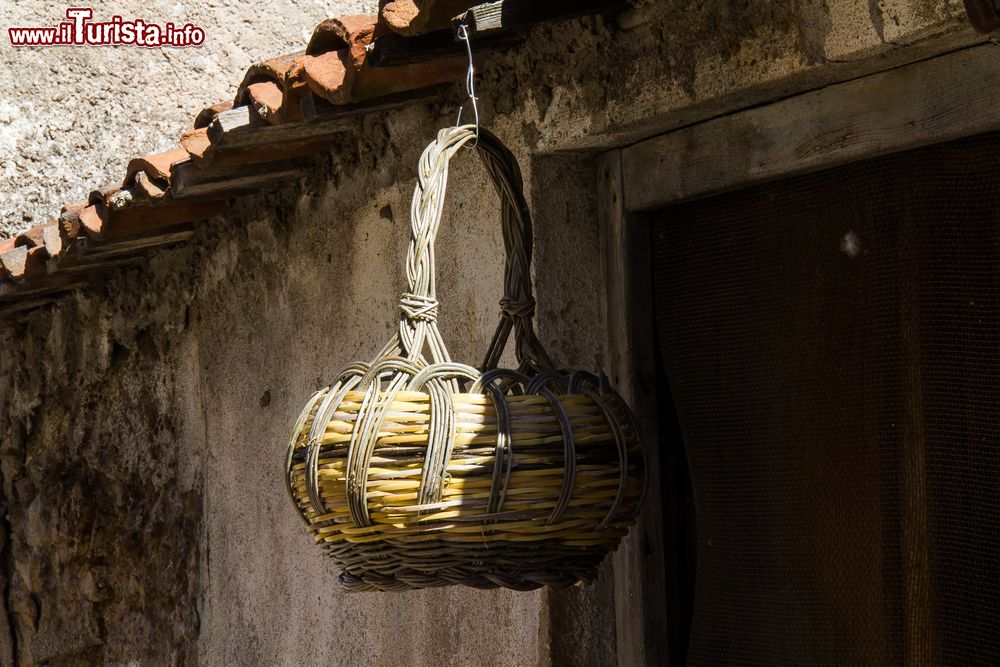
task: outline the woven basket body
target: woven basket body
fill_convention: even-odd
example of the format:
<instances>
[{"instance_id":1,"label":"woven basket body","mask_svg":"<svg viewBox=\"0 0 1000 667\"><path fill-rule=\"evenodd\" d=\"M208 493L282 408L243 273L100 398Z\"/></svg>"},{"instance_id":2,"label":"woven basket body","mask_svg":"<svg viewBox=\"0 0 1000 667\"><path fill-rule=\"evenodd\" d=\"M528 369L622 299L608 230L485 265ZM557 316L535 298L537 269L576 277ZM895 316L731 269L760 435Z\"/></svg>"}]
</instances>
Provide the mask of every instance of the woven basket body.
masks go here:
<instances>
[{"instance_id":1,"label":"woven basket body","mask_svg":"<svg viewBox=\"0 0 1000 667\"><path fill-rule=\"evenodd\" d=\"M491 133L465 126L443 130L423 154L413 205L412 239L406 269L410 290L401 298L399 332L370 363L354 363L308 401L294 429L287 454L287 482L291 497L316 540L342 568L341 581L351 590L403 590L458 584L484 588L533 589L543 585L566 586L592 580L602 559L616 546L634 520L645 488L641 442L631 412L603 380L587 373L556 371L531 327L534 307L530 284L531 225L515 160ZM436 326L437 305L434 281L434 246L451 156L473 140L500 196L507 261L501 321L480 370L451 361ZM516 371L495 368L512 332L519 366Z\"/></svg>"}]
</instances>

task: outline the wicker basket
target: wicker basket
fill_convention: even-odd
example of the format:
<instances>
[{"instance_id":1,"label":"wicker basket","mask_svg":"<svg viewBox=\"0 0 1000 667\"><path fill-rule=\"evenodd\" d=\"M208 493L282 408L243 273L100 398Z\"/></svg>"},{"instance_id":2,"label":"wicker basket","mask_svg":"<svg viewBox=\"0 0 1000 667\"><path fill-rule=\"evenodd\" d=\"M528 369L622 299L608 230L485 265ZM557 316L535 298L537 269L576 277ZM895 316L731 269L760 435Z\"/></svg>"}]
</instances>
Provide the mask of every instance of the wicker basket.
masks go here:
<instances>
[{"instance_id":1,"label":"wicker basket","mask_svg":"<svg viewBox=\"0 0 1000 667\"><path fill-rule=\"evenodd\" d=\"M633 522L644 492L644 465L639 435L630 411L602 379L583 372L557 372L534 333L530 274L532 231L518 167L512 155L490 132L471 126L443 129L421 158L412 214L412 238L406 266L410 290L402 296L399 331L371 363L354 363L310 399L295 426L287 455L287 483L292 499L316 540L342 568L341 582L350 590L403 590L458 584L482 588L503 587L522 590L592 581L603 558L614 549ZM480 370L451 361L438 331L434 273L434 242L440 221L450 158L473 140L501 198L504 242L507 254L502 317ZM495 369L512 331L519 365L517 371Z\"/></svg>"}]
</instances>

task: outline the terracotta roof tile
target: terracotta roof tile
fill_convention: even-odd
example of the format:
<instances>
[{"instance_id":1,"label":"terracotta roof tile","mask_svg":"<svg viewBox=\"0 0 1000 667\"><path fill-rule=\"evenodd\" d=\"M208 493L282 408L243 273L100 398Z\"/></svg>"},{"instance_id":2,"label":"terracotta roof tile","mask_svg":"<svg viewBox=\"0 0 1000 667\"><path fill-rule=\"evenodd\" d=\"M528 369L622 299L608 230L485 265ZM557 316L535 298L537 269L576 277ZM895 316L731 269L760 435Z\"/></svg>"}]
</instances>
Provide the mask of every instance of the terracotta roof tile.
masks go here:
<instances>
[{"instance_id":1,"label":"terracotta roof tile","mask_svg":"<svg viewBox=\"0 0 1000 667\"><path fill-rule=\"evenodd\" d=\"M88 196L88 204L92 205L99 204L104 205L108 199L113 197L122 191L122 186L115 184L91 190Z\"/></svg>"},{"instance_id":2,"label":"terracotta roof tile","mask_svg":"<svg viewBox=\"0 0 1000 667\"><path fill-rule=\"evenodd\" d=\"M76 204L67 204L62 206L60 210L60 218L77 215L76 214L88 205L87 203L78 203Z\"/></svg>"},{"instance_id":3,"label":"terracotta roof tile","mask_svg":"<svg viewBox=\"0 0 1000 667\"><path fill-rule=\"evenodd\" d=\"M206 155L212 146L212 143L208 135L208 126L187 131L182 134L180 140L181 145L195 163L206 159Z\"/></svg>"},{"instance_id":4,"label":"terracotta roof tile","mask_svg":"<svg viewBox=\"0 0 1000 667\"><path fill-rule=\"evenodd\" d=\"M33 247L44 245L43 235L45 230L56 226L57 222L53 220L44 224L31 228L13 238L13 246L20 246Z\"/></svg>"},{"instance_id":5,"label":"terracotta roof tile","mask_svg":"<svg viewBox=\"0 0 1000 667\"><path fill-rule=\"evenodd\" d=\"M80 211L79 218L82 232L89 238L99 239L102 236L104 221L98 211L97 206L91 205Z\"/></svg>"},{"instance_id":6,"label":"terracotta roof tile","mask_svg":"<svg viewBox=\"0 0 1000 667\"><path fill-rule=\"evenodd\" d=\"M243 81L240 85L236 96L236 100L232 106L238 106L246 101L240 94L251 84L262 81L273 81L281 84L290 70L294 69L305 53L299 52L292 54L276 57L252 65L245 74Z\"/></svg>"},{"instance_id":7,"label":"terracotta roof tile","mask_svg":"<svg viewBox=\"0 0 1000 667\"><path fill-rule=\"evenodd\" d=\"M18 283L22 283L30 279L46 275L46 261L48 255L44 247L17 246L0 254L0 263L4 276Z\"/></svg>"},{"instance_id":8,"label":"terracotta roof tile","mask_svg":"<svg viewBox=\"0 0 1000 667\"><path fill-rule=\"evenodd\" d=\"M304 64L306 82L312 92L336 105L373 99L455 81L465 73L467 64L464 58L456 57L390 67L377 67L372 64L369 46L380 32L376 16L364 15L338 19L328 19L317 26L307 48Z\"/></svg>"},{"instance_id":9,"label":"terracotta roof tile","mask_svg":"<svg viewBox=\"0 0 1000 667\"><path fill-rule=\"evenodd\" d=\"M378 22L378 16L365 14L344 17L328 18L319 23L314 30L305 51L306 56L314 56L333 51L348 49L353 45L361 45L362 48L370 42L375 34Z\"/></svg>"},{"instance_id":10,"label":"terracotta roof tile","mask_svg":"<svg viewBox=\"0 0 1000 667\"><path fill-rule=\"evenodd\" d=\"M315 28L306 50L306 56L303 62L305 82L314 93L335 104L345 104L352 101L352 92L357 71L363 66L366 46L370 44L374 36L378 18L376 15L358 15L349 17L325 19Z\"/></svg>"},{"instance_id":11,"label":"terracotta roof tile","mask_svg":"<svg viewBox=\"0 0 1000 667\"><path fill-rule=\"evenodd\" d=\"M201 110L197 115L192 126L196 129L207 127L217 116L221 112L232 108L233 102L228 100L220 102L214 104Z\"/></svg>"},{"instance_id":12,"label":"terracotta roof tile","mask_svg":"<svg viewBox=\"0 0 1000 667\"><path fill-rule=\"evenodd\" d=\"M50 258L58 257L61 253L63 248L63 244L58 221L53 221L53 223L42 228L42 232L43 244Z\"/></svg>"},{"instance_id":13,"label":"terracotta roof tile","mask_svg":"<svg viewBox=\"0 0 1000 667\"><path fill-rule=\"evenodd\" d=\"M70 241L76 238L80 232L80 212L88 205L84 204L73 204L64 206L58 219L58 224L61 236L65 242Z\"/></svg>"},{"instance_id":14,"label":"terracotta roof tile","mask_svg":"<svg viewBox=\"0 0 1000 667\"><path fill-rule=\"evenodd\" d=\"M301 120L302 116L300 104L303 96L308 92L302 72L303 52L271 59L250 67L238 89L233 107L251 104L260 113L261 117L272 123L277 123Z\"/></svg>"},{"instance_id":15,"label":"terracotta roof tile","mask_svg":"<svg viewBox=\"0 0 1000 667\"><path fill-rule=\"evenodd\" d=\"M165 184L169 184L171 173L171 168L174 164L189 161L190 157L182 146L168 151L132 159L128 165L123 185L126 187L132 184L135 174L142 171L153 181L161 181Z\"/></svg>"},{"instance_id":16,"label":"terracotta roof tile","mask_svg":"<svg viewBox=\"0 0 1000 667\"><path fill-rule=\"evenodd\" d=\"M248 101L261 117L271 123L277 124L284 120L288 110L283 104L285 100L284 92L281 86L272 81L265 81L252 84L247 88ZM292 106L297 112L296 116L301 117L301 111L296 103Z\"/></svg>"},{"instance_id":17,"label":"terracotta roof tile","mask_svg":"<svg viewBox=\"0 0 1000 667\"><path fill-rule=\"evenodd\" d=\"M413 36L450 27L452 18L479 3L475 1L463 0L380 0L380 16L388 28L402 35Z\"/></svg>"},{"instance_id":18,"label":"terracotta roof tile","mask_svg":"<svg viewBox=\"0 0 1000 667\"><path fill-rule=\"evenodd\" d=\"M89 284L98 271L136 261L152 249L181 242L191 237L195 223L225 213L230 198L300 177L312 165L302 158L326 151L341 133L358 131L362 114L397 108L441 93L433 87L460 81L465 73L465 56L396 59L403 64L375 66L373 43L381 36L392 40L392 53L405 53L411 42L389 31L393 29L409 34L447 25L447 20L472 4L467 1L381 2L382 16L362 15L326 19L316 26L304 52L269 59L251 66L243 75L233 102L219 102L203 109L194 120L194 129L183 133L175 149L129 160L122 184L93 190L86 203L65 205L57 218L10 239L0 239L0 316L45 304L66 291Z\"/></svg>"},{"instance_id":19,"label":"terracotta roof tile","mask_svg":"<svg viewBox=\"0 0 1000 667\"><path fill-rule=\"evenodd\" d=\"M390 67L372 67L365 65L359 68L351 95L351 101L362 101L430 87L442 84L455 82L465 75L467 68L467 62L465 56Z\"/></svg>"},{"instance_id":20,"label":"terracotta roof tile","mask_svg":"<svg viewBox=\"0 0 1000 667\"><path fill-rule=\"evenodd\" d=\"M133 187L133 193L137 192L140 196L147 200L156 200L160 199L166 195L167 190L148 176L146 172L139 172L135 175Z\"/></svg>"},{"instance_id":21,"label":"terracotta roof tile","mask_svg":"<svg viewBox=\"0 0 1000 667\"><path fill-rule=\"evenodd\" d=\"M345 104L351 101L351 93L355 77L355 71L351 64L348 49L343 49L316 56L307 56L304 63L307 86L316 94L334 104Z\"/></svg>"},{"instance_id":22,"label":"terracotta roof tile","mask_svg":"<svg viewBox=\"0 0 1000 667\"><path fill-rule=\"evenodd\" d=\"M130 196L130 191L121 189L121 186L113 185L91 191L88 196L88 204L96 208L98 214L102 219L107 217L107 213L110 207L116 206L121 198Z\"/></svg>"}]
</instances>

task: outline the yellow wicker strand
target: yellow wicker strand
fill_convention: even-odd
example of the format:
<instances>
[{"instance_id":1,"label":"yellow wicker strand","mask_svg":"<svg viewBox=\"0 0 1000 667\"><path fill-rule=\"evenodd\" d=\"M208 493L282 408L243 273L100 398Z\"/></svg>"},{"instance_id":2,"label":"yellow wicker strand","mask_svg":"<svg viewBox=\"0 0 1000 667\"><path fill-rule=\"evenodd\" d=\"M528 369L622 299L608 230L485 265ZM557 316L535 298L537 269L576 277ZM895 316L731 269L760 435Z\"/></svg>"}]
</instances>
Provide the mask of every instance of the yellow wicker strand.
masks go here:
<instances>
[{"instance_id":1,"label":"yellow wicker strand","mask_svg":"<svg viewBox=\"0 0 1000 667\"><path fill-rule=\"evenodd\" d=\"M458 584L484 588L504 587L521 590L591 581L602 558L617 544L633 520L644 492L644 470L637 428L620 398L591 374L557 372L533 330L534 299L531 286L532 229L517 165L509 151L487 130L480 130L477 150L500 197L506 260L500 322L487 349L482 371L451 361L437 324L440 307L436 297L434 244L440 224L451 158L475 136L472 126L443 129L421 157L411 219L411 242L406 261L407 291L400 297L398 330L370 364L351 364L324 390L314 393L298 417L286 455L286 480L290 497L317 541L342 567L341 582L351 590L400 590ZM495 370L512 333L518 370Z\"/></svg>"}]
</instances>

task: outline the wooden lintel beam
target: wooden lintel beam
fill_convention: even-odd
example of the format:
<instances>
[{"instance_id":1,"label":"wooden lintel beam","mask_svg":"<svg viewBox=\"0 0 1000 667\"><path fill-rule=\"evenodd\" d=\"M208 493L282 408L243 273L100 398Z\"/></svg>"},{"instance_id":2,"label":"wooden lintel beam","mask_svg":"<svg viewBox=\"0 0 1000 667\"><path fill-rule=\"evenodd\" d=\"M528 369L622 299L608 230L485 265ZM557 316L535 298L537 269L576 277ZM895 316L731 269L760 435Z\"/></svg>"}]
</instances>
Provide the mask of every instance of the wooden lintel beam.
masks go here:
<instances>
[{"instance_id":1,"label":"wooden lintel beam","mask_svg":"<svg viewBox=\"0 0 1000 667\"><path fill-rule=\"evenodd\" d=\"M777 178L830 168L846 163L1000 129L1000 63L995 45L984 44L820 89L767 105L719 117L634 144L622 150L626 205L632 211L652 210L682 200L708 196Z\"/></svg>"}]
</instances>

